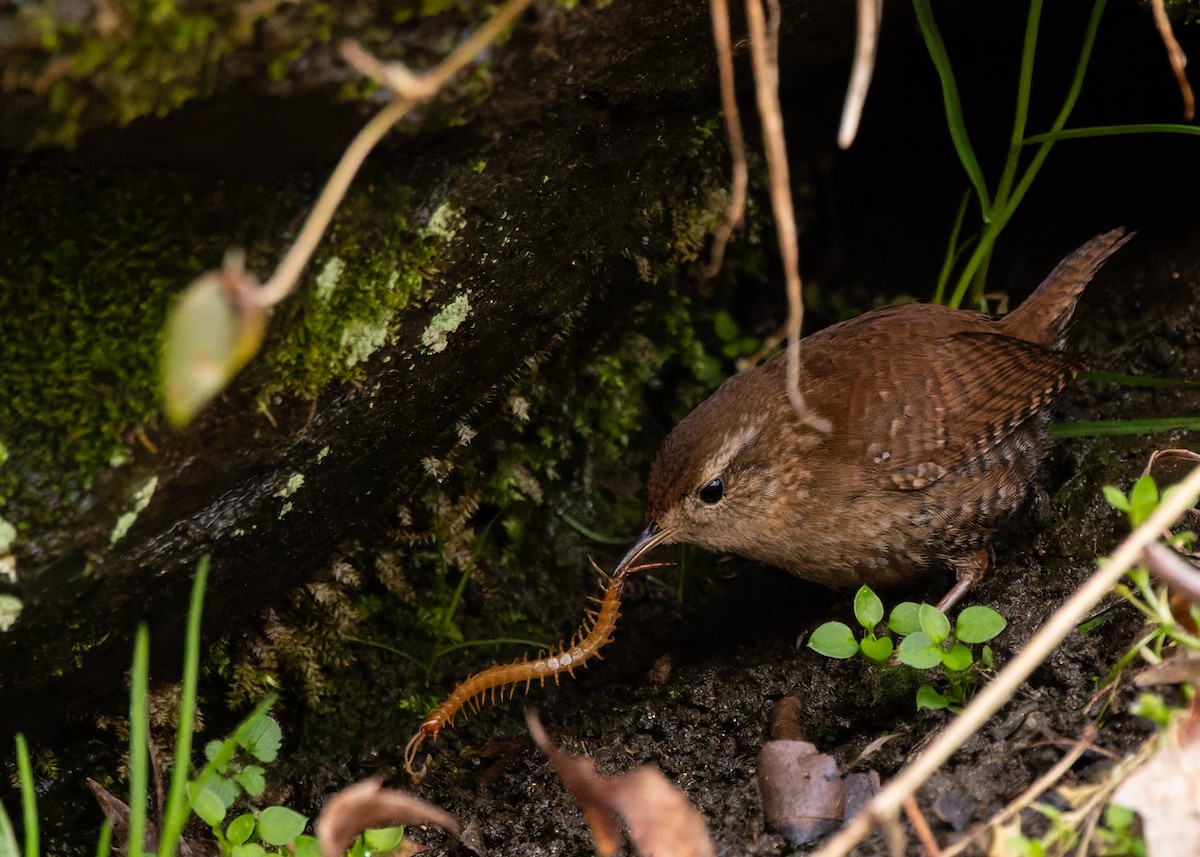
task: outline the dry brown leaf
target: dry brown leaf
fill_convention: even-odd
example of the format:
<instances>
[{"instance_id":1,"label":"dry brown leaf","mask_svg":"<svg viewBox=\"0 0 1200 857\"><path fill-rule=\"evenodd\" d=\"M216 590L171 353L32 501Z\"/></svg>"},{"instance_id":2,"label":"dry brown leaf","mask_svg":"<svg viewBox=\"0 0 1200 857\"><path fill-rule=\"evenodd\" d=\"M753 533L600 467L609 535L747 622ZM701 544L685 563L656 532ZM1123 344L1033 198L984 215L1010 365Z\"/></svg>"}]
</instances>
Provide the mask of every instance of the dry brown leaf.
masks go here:
<instances>
[{"instance_id":1,"label":"dry brown leaf","mask_svg":"<svg viewBox=\"0 0 1200 857\"><path fill-rule=\"evenodd\" d=\"M552 744L534 713L530 711L526 716L527 725L535 743L547 756L567 788L579 800L600 857L610 857L619 851L622 843L619 820L624 820L631 841L639 853L654 857L715 857L715 850L702 818L683 793L653 766L643 766L625 774L610 778L597 776L589 759L563 751Z\"/></svg>"},{"instance_id":2,"label":"dry brown leaf","mask_svg":"<svg viewBox=\"0 0 1200 857\"><path fill-rule=\"evenodd\" d=\"M1173 721L1158 752L1146 763L1124 780L1113 794L1112 802L1136 811L1141 815L1148 854L1152 857L1194 857L1200 837L1200 719L1194 707L1188 714Z\"/></svg>"},{"instance_id":3,"label":"dry brown leaf","mask_svg":"<svg viewBox=\"0 0 1200 857\"><path fill-rule=\"evenodd\" d=\"M625 820L632 843L639 853L656 857L699 857L716 854L703 819L684 794L655 767L646 765L604 782L611 803Z\"/></svg>"},{"instance_id":4,"label":"dry brown leaf","mask_svg":"<svg viewBox=\"0 0 1200 857\"><path fill-rule=\"evenodd\" d=\"M463 826L456 817L433 804L405 791L382 788L382 778L376 777L351 785L332 796L326 803L317 821L316 830L322 853L326 857L342 857L356 837L366 829L399 825L432 825L452 833L471 851L481 856L486 854L477 832L472 825Z\"/></svg>"},{"instance_id":5,"label":"dry brown leaf","mask_svg":"<svg viewBox=\"0 0 1200 857\"><path fill-rule=\"evenodd\" d=\"M758 779L767 829L780 833L794 846L810 842L842 825L846 798L846 786L839 774L835 760L828 755L818 753L815 746L808 742L793 740L771 740L764 745L758 757Z\"/></svg>"}]
</instances>

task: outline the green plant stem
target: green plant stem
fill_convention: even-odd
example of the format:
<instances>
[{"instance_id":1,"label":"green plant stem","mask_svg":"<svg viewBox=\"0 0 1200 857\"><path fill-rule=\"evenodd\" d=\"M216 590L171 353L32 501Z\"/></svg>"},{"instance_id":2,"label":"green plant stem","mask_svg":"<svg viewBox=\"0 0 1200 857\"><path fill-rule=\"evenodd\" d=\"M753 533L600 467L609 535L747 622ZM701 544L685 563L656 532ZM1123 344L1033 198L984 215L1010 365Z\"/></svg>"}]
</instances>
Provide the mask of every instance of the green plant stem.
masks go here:
<instances>
[{"instance_id":1,"label":"green plant stem","mask_svg":"<svg viewBox=\"0 0 1200 857\"><path fill-rule=\"evenodd\" d=\"M618 545L630 544L630 540L625 537L606 536L584 524L565 512L560 512L559 517L569 526L587 539L601 544Z\"/></svg>"},{"instance_id":2,"label":"green plant stem","mask_svg":"<svg viewBox=\"0 0 1200 857\"><path fill-rule=\"evenodd\" d=\"M108 857L111 849L111 843L113 830L110 822L106 820L101 827L97 842L96 852L96 857Z\"/></svg>"},{"instance_id":3,"label":"green plant stem","mask_svg":"<svg viewBox=\"0 0 1200 857\"><path fill-rule=\"evenodd\" d=\"M1123 420L1075 421L1052 424L1049 431L1050 436L1055 439L1065 439L1081 437L1122 436L1159 433L1181 429L1200 430L1200 416L1181 416L1177 417L1142 418Z\"/></svg>"},{"instance_id":4,"label":"green plant stem","mask_svg":"<svg viewBox=\"0 0 1200 857\"><path fill-rule=\"evenodd\" d=\"M196 703L200 650L200 630L204 596L211 557L205 555L199 560L192 589L186 628L181 695L172 772L164 814L158 852L159 857L171 857L190 813L187 798L187 784L191 769L192 744Z\"/></svg>"},{"instance_id":5,"label":"green plant stem","mask_svg":"<svg viewBox=\"0 0 1200 857\"><path fill-rule=\"evenodd\" d=\"M248 732L269 710L278 698L276 694L271 694L260 702L223 743L221 748L192 781L203 782L219 771L223 771L236 754L244 737Z\"/></svg>"},{"instance_id":6,"label":"green plant stem","mask_svg":"<svg viewBox=\"0 0 1200 857\"><path fill-rule=\"evenodd\" d=\"M928 0L914 0L914 7L919 27L940 80L948 126L955 149L977 195L983 218L987 222L993 207L982 172L970 141L963 117L961 104L953 71L946 48L936 24Z\"/></svg>"},{"instance_id":7,"label":"green plant stem","mask_svg":"<svg viewBox=\"0 0 1200 857\"><path fill-rule=\"evenodd\" d=\"M1004 207L993 213L991 220L986 223L978 245L963 270L948 305L955 307L960 306L976 272L990 255L998 236L1021 202L1053 146L1054 139L1046 139L1040 144L1031 161ZM1080 94L1099 25L1107 0L1095 0L1070 88L1063 105L1051 128L1051 134L1061 131L1074 108Z\"/></svg>"},{"instance_id":8,"label":"green plant stem","mask_svg":"<svg viewBox=\"0 0 1200 857\"><path fill-rule=\"evenodd\" d=\"M490 639L463 641L438 649L435 656L435 660L448 653L462 649L498 645L515 645L528 646L548 650L552 647L545 642L522 638L493 638Z\"/></svg>"},{"instance_id":9,"label":"green plant stem","mask_svg":"<svg viewBox=\"0 0 1200 857\"><path fill-rule=\"evenodd\" d=\"M1192 389L1200 389L1200 381L1191 379L1181 379L1163 378L1122 373L1089 370L1081 373L1078 377L1082 380L1098 383L1108 383L1136 387Z\"/></svg>"},{"instance_id":10,"label":"green plant stem","mask_svg":"<svg viewBox=\"0 0 1200 857\"><path fill-rule=\"evenodd\" d=\"M1063 140L1086 139L1104 137L1156 133L1165 133L1200 136L1200 126L1171 123L1148 123L1144 124L1097 126L1069 129L1063 129L1030 136L1024 141L1025 145L1032 145Z\"/></svg>"},{"instance_id":11,"label":"green plant stem","mask_svg":"<svg viewBox=\"0 0 1200 857\"><path fill-rule=\"evenodd\" d=\"M959 247L959 238L966 211L970 201L970 191L964 194L956 216L949 239L946 252L939 275L932 303L943 304L945 289L955 265L974 237L970 238Z\"/></svg>"},{"instance_id":12,"label":"green plant stem","mask_svg":"<svg viewBox=\"0 0 1200 857\"><path fill-rule=\"evenodd\" d=\"M1024 37L1015 111L1009 148L993 201L995 210L1003 210L1007 205L1018 169L1026 130L1034 65L1043 0L1031 0ZM981 304L988 270L990 266L990 253L978 267L972 282L971 303L977 307Z\"/></svg>"},{"instance_id":13,"label":"green plant stem","mask_svg":"<svg viewBox=\"0 0 1200 857\"><path fill-rule=\"evenodd\" d=\"M138 627L135 640L130 697L129 736L130 740L129 761L130 812L127 857L139 857L143 855L147 815L148 779L148 721L147 716L149 631L144 623Z\"/></svg>"},{"instance_id":14,"label":"green plant stem","mask_svg":"<svg viewBox=\"0 0 1200 857\"><path fill-rule=\"evenodd\" d=\"M30 754L23 734L18 733L15 738L25 838L24 843L24 857L39 857L40 850L38 817L35 791Z\"/></svg>"}]
</instances>

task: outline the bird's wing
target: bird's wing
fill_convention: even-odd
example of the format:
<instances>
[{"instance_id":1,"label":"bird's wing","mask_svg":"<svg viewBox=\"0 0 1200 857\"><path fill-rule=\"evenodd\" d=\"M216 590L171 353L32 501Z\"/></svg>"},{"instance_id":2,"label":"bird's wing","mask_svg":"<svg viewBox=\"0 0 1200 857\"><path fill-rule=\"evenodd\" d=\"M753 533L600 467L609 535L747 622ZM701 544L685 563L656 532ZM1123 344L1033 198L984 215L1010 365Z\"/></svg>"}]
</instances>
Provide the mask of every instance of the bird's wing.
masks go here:
<instances>
[{"instance_id":1,"label":"bird's wing","mask_svg":"<svg viewBox=\"0 0 1200 857\"><path fill-rule=\"evenodd\" d=\"M961 332L887 355L876 349L874 353L875 368L876 385L860 403L863 417L858 440L871 465L902 489L920 489L989 452L1058 394L1082 367L1077 359L1034 343L991 332Z\"/></svg>"}]
</instances>

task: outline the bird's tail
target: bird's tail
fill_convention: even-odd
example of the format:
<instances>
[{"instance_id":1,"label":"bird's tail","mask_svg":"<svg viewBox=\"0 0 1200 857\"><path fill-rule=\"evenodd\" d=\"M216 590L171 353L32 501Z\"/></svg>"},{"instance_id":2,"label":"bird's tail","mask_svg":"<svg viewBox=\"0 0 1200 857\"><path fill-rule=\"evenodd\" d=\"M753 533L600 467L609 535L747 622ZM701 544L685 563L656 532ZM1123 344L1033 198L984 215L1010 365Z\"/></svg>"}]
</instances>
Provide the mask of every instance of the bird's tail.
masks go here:
<instances>
[{"instance_id":1,"label":"bird's tail","mask_svg":"<svg viewBox=\"0 0 1200 857\"><path fill-rule=\"evenodd\" d=\"M1136 234L1121 227L1092 238L1061 261L1031 296L999 321L1000 328L1006 335L1052 347L1059 347L1066 327L1071 318L1080 294L1109 257Z\"/></svg>"}]
</instances>

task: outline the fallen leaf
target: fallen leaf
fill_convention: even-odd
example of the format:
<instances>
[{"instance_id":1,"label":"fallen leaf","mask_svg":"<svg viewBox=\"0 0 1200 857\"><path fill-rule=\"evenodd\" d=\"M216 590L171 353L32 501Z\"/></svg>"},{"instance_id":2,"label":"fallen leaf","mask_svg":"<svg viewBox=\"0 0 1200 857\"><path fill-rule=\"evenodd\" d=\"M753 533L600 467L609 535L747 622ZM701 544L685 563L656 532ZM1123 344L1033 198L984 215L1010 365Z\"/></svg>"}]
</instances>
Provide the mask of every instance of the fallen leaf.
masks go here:
<instances>
[{"instance_id":1,"label":"fallen leaf","mask_svg":"<svg viewBox=\"0 0 1200 857\"><path fill-rule=\"evenodd\" d=\"M332 796L326 803L317 821L316 830L322 853L326 857L342 857L356 838L366 829L402 825L431 825L443 829L457 837L463 845L481 857L486 854L482 841L474 825L463 826L456 817L437 806L405 791L382 788L382 779L377 777L351 785Z\"/></svg>"},{"instance_id":2,"label":"fallen leaf","mask_svg":"<svg viewBox=\"0 0 1200 857\"><path fill-rule=\"evenodd\" d=\"M1142 818L1145 840L1149 857L1194 857L1200 837L1200 720L1194 707L1187 714L1176 718L1167 729L1160 748L1153 757L1124 780L1113 794L1112 802L1138 812Z\"/></svg>"},{"instance_id":3,"label":"fallen leaf","mask_svg":"<svg viewBox=\"0 0 1200 857\"><path fill-rule=\"evenodd\" d=\"M846 799L846 787L839 774L836 762L831 756L819 753L812 743L795 740L771 740L764 745L758 756L757 773L765 820L768 829L781 834L793 846L806 844L839 827L843 822Z\"/></svg>"},{"instance_id":4,"label":"fallen leaf","mask_svg":"<svg viewBox=\"0 0 1200 857\"><path fill-rule=\"evenodd\" d=\"M623 819L635 849L648 857L715 857L715 850L702 817L681 791L654 766L642 766L625 774L610 778L597 775L590 760L561 750L551 743L535 713L527 710L526 721L534 742L547 756L569 792L580 802L598 853L603 857L610 857L620 850L622 843L620 823Z\"/></svg>"}]
</instances>

